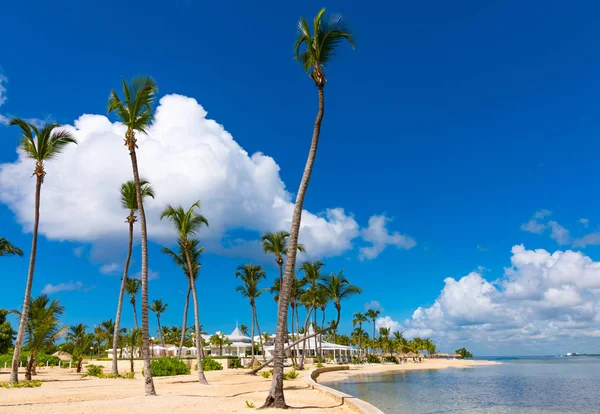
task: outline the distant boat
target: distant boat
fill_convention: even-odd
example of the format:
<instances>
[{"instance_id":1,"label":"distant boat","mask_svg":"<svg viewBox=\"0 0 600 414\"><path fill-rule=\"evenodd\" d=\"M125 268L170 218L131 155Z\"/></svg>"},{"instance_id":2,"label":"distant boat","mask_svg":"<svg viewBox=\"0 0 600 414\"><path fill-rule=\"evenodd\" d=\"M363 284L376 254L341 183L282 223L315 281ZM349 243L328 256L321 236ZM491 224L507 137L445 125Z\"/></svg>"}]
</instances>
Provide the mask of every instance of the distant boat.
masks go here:
<instances>
[{"instance_id":1,"label":"distant boat","mask_svg":"<svg viewBox=\"0 0 600 414\"><path fill-rule=\"evenodd\" d=\"M569 357L574 356L578 356L578 354L576 353L567 353L566 356Z\"/></svg>"}]
</instances>

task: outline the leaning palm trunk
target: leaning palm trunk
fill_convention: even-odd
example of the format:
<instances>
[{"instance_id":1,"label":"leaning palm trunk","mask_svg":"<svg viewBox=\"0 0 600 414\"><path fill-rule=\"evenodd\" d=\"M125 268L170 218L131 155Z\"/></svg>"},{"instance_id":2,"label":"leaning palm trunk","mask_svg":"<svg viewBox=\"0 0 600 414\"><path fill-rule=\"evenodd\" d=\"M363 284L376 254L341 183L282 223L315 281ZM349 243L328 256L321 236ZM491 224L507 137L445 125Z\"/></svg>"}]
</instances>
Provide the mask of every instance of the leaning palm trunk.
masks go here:
<instances>
[{"instance_id":1,"label":"leaning palm trunk","mask_svg":"<svg viewBox=\"0 0 600 414\"><path fill-rule=\"evenodd\" d=\"M37 247L37 240L39 223L41 186L43 181L43 167L40 161L36 166L36 173L35 206L34 221L31 252L25 294L17 336L15 344L9 381L11 383L18 383L18 378L19 360L28 318L29 309L36 257ZM39 168L42 172L37 172Z\"/></svg>"},{"instance_id":2,"label":"leaning palm trunk","mask_svg":"<svg viewBox=\"0 0 600 414\"><path fill-rule=\"evenodd\" d=\"M141 267L142 295L142 352L144 364L145 391L146 395L156 395L151 368L149 341L148 299L148 263L147 230L146 221L137 162L135 134L133 130L127 130L126 143L129 149L131 160L137 199L139 217L140 219L142 260Z\"/></svg>"},{"instance_id":3,"label":"leaning palm trunk","mask_svg":"<svg viewBox=\"0 0 600 414\"><path fill-rule=\"evenodd\" d=\"M198 378L201 385L208 385L202 366L203 350L203 341L200 333L199 312L197 294L195 286L195 282L193 279L192 269L193 269L188 247L185 245L185 254L187 263L188 275L192 292L192 296L194 308L195 318L194 322L195 324L195 333L197 353Z\"/></svg>"},{"instance_id":4,"label":"leaning palm trunk","mask_svg":"<svg viewBox=\"0 0 600 414\"><path fill-rule=\"evenodd\" d=\"M111 370L112 374L118 375L118 367L117 354L119 334L121 314L122 312L122 305L125 292L125 287L128 275L128 271L132 252L133 238L133 222L129 220L129 239L128 252L125 264L121 286L120 290L117 310L113 335L113 353L112 366ZM133 211L131 211L129 216L133 216Z\"/></svg>"},{"instance_id":5,"label":"leaning palm trunk","mask_svg":"<svg viewBox=\"0 0 600 414\"><path fill-rule=\"evenodd\" d=\"M304 362L306 350L306 344L308 327L312 311L312 307L309 311L307 308L307 315L305 320L304 327L303 340L302 340L298 342L302 342L302 353L299 360L298 369L302 370L304 366Z\"/></svg>"},{"instance_id":6,"label":"leaning palm trunk","mask_svg":"<svg viewBox=\"0 0 600 414\"><path fill-rule=\"evenodd\" d=\"M314 127L311 145L306 164L298 191L293 214L287 253L285 274L283 280L278 307L278 318L274 348L274 367L273 378L268 396L263 407L287 408L285 401L283 389L283 377L284 337L287 320L287 314L291 293L295 267L299 233L304 199L306 194L316 156L322 120L324 115L324 83L318 86L319 102L319 108Z\"/></svg>"},{"instance_id":7,"label":"leaning palm trunk","mask_svg":"<svg viewBox=\"0 0 600 414\"><path fill-rule=\"evenodd\" d=\"M180 343L178 351L178 357L180 360L181 356L182 350L184 343L185 335L187 327L187 316L189 304L189 298L191 291L191 286L189 286L188 289L186 296L183 319Z\"/></svg>"},{"instance_id":8,"label":"leaning palm trunk","mask_svg":"<svg viewBox=\"0 0 600 414\"><path fill-rule=\"evenodd\" d=\"M321 334L320 337L320 361L318 362L322 362L323 358L323 334ZM325 317L325 310L323 307L322 312L322 318L321 331L322 333L324 329Z\"/></svg>"},{"instance_id":9,"label":"leaning palm trunk","mask_svg":"<svg viewBox=\"0 0 600 414\"><path fill-rule=\"evenodd\" d=\"M252 307L252 330L251 334L252 336L251 340L252 348L252 354L251 352L252 358L252 364L254 364L255 352L255 344L254 340L255 334L255 325L256 327L255 318L255 314Z\"/></svg>"},{"instance_id":10,"label":"leaning palm trunk","mask_svg":"<svg viewBox=\"0 0 600 414\"><path fill-rule=\"evenodd\" d=\"M253 309L254 319L255 321L258 333L262 356L263 361L267 360L265 354L264 350L262 334L260 329L256 310L256 306L254 304Z\"/></svg>"}]
</instances>

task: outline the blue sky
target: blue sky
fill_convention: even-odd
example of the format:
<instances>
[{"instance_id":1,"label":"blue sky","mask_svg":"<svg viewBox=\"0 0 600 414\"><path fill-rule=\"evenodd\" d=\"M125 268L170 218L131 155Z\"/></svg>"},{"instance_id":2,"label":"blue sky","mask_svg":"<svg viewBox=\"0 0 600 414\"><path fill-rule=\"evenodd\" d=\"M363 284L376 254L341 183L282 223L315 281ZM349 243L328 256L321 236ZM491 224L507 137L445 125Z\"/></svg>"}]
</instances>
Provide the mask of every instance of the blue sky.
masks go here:
<instances>
[{"instance_id":1,"label":"blue sky","mask_svg":"<svg viewBox=\"0 0 600 414\"><path fill-rule=\"evenodd\" d=\"M594 234L598 227L596 179L600 58L595 44L600 32L595 19L600 9L594 2L506 2L490 4L480 2L372 3L368 7L336 1L327 3L328 10L344 13L356 36L356 51L344 45L327 70L326 113L316 165L304 207L318 219L329 209L344 208L342 218L321 220L310 234L313 257L323 257L329 273L343 269L350 280L363 288L364 294L343 304L343 332L351 329L350 315L375 299L383 308L381 324L434 337L445 351L463 344L481 354L507 354L501 338L510 338L511 347L527 354L593 350L600 331L599 276L594 269L600 254ZM144 72L156 78L161 95L177 94L196 99L197 104L176 96L165 104L165 130L173 132L173 157L186 153L185 136L202 141L202 132L172 129L189 113L197 117L203 108L249 155L260 152L270 157L265 166L274 182L263 185L258 175L245 190L229 181L201 181L208 166L189 157L182 174L169 175L173 159L148 174L170 178L157 194L156 207L200 199L220 228L209 234L202 272L201 318L206 331L232 330L236 322L250 324L249 305L235 293L234 267L251 260L265 264L270 281L278 275L273 261L259 254L250 241L268 227L269 211L248 212L243 200L271 187L264 197L295 193L303 169L316 109L316 89L291 56L297 17L312 17L323 4L310 1L298 5L264 2L258 5L234 1L207 4L192 1L158 2L49 3L24 1L4 5L0 37L7 40L0 50L0 114L72 124L84 114L106 115L107 95L121 80ZM117 217L123 231L104 231L102 202L78 208L91 199L111 203L100 190L127 154L119 141L116 147L90 147L86 156L95 163L75 163L75 153L47 166L49 184L43 188L42 204L54 206L41 217L53 224L40 239L34 291L37 295L47 284L78 283L78 290L53 293L68 308L63 322L93 325L114 316L120 272L102 274L101 267L122 263L126 240L125 213ZM28 222L33 206L21 184L34 182L22 172L34 168L16 154L18 130L0 124L0 233L28 252L31 238ZM150 284L150 296L170 303L163 324L180 324L184 276L159 252L161 244L173 245L166 228L157 228L150 247L150 268L159 276ZM27 270L27 259L3 258L4 285L0 307L19 308ZM275 302L267 295L258 302L262 329L275 331ZM239 165L235 149L219 158L214 165ZM373 258L361 258L361 250L374 242L383 249ZM538 283L529 296L510 295L534 278ZM89 120L77 129L97 134L98 126ZM474 271L475 276L454 287L445 278L460 279ZM499 321L499 314L529 315L532 324L516 316ZM419 306L431 311L417 320L412 315ZM124 325L132 325L131 309L125 305ZM93 184L77 183L84 171ZM238 249L228 249L232 241L246 240ZM552 268L566 277L552 280ZM369 218L387 217L369 227ZM88 232L82 231L94 221L101 223ZM534 249L560 254L548 257ZM523 243L526 251L510 250ZM63 203L75 210L55 208ZM195 177L193 187L185 174Z\"/></svg>"}]
</instances>

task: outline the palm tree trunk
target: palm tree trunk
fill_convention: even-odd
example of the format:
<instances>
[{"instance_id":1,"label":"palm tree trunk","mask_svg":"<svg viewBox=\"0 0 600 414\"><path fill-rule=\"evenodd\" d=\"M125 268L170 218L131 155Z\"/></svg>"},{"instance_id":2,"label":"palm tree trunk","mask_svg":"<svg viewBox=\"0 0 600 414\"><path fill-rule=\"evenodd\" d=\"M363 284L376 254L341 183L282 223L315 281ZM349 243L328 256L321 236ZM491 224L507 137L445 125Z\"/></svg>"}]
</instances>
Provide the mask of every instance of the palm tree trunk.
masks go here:
<instances>
[{"instance_id":1,"label":"palm tree trunk","mask_svg":"<svg viewBox=\"0 0 600 414\"><path fill-rule=\"evenodd\" d=\"M147 234L147 228L145 212L144 208L135 147L135 138L132 136L133 145L129 149L136 191L141 234L141 248L142 258L141 269L142 295L142 352L144 364L145 395L156 395L151 368L149 341L148 299L148 257ZM128 131L129 134L133 135L134 131Z\"/></svg>"},{"instance_id":2,"label":"palm tree trunk","mask_svg":"<svg viewBox=\"0 0 600 414\"><path fill-rule=\"evenodd\" d=\"M200 333L199 312L197 294L193 277L192 270L193 268L189 252L186 245L185 254L187 263L188 275L192 292L192 296L194 308L195 320L194 319L195 327L195 332L197 355L198 375L199 383L203 385L208 385L202 366L203 350L203 341Z\"/></svg>"},{"instance_id":3,"label":"palm tree trunk","mask_svg":"<svg viewBox=\"0 0 600 414\"><path fill-rule=\"evenodd\" d=\"M134 322L137 330L138 329L139 329L138 321L137 317L136 306L135 298L133 298L133 299L131 302L133 308Z\"/></svg>"},{"instance_id":4,"label":"palm tree trunk","mask_svg":"<svg viewBox=\"0 0 600 414\"><path fill-rule=\"evenodd\" d=\"M295 308L296 326L296 331L299 331L300 328L299 323L299 310L297 304ZM296 350L296 354L298 354L299 350L299 345L295 346ZM298 332L297 332L298 334L300 333Z\"/></svg>"},{"instance_id":5,"label":"palm tree trunk","mask_svg":"<svg viewBox=\"0 0 600 414\"><path fill-rule=\"evenodd\" d=\"M316 333L318 329L317 320L317 309L315 306L314 310L313 319L313 324L315 333ZM317 336L315 336L314 339L314 347L315 345L314 351L315 359L319 358L318 357L318 343Z\"/></svg>"},{"instance_id":6,"label":"palm tree trunk","mask_svg":"<svg viewBox=\"0 0 600 414\"><path fill-rule=\"evenodd\" d=\"M187 317L189 302L189 298L191 290L191 286L189 286L188 289L186 296L186 300L184 310L183 322L182 327L180 343L178 351L178 357L180 360L181 356L182 348L184 343L186 328L187 321Z\"/></svg>"},{"instance_id":7,"label":"palm tree trunk","mask_svg":"<svg viewBox=\"0 0 600 414\"><path fill-rule=\"evenodd\" d=\"M255 332L255 315L252 306L252 333L251 341L252 345L252 364L254 364L255 352L254 342Z\"/></svg>"},{"instance_id":8,"label":"palm tree trunk","mask_svg":"<svg viewBox=\"0 0 600 414\"><path fill-rule=\"evenodd\" d=\"M28 318L29 309L36 257L37 247L37 240L39 223L41 187L43 180L43 175L38 175L36 178L35 201L34 224L33 228L32 245L25 293L17 337L14 348L11 370L9 381L11 383L18 383L18 378L19 360Z\"/></svg>"},{"instance_id":9,"label":"palm tree trunk","mask_svg":"<svg viewBox=\"0 0 600 414\"><path fill-rule=\"evenodd\" d=\"M375 336L376 330L375 319L373 319L373 338L372 336L373 345L372 350L374 354L375 348Z\"/></svg>"},{"instance_id":10,"label":"palm tree trunk","mask_svg":"<svg viewBox=\"0 0 600 414\"><path fill-rule=\"evenodd\" d=\"M304 331L302 344L302 354L300 357L298 368L301 370L303 369L306 349L306 345L308 326L312 309L307 309L307 314L304 325Z\"/></svg>"},{"instance_id":11,"label":"palm tree trunk","mask_svg":"<svg viewBox=\"0 0 600 414\"><path fill-rule=\"evenodd\" d=\"M120 326L120 322L122 310L122 305L125 292L125 288L132 251L133 237L133 222L129 222L129 240L128 251L120 290L117 311L115 321L113 337L113 355L111 373L117 375L118 375L117 349L118 349L118 339ZM133 215L133 212L129 213Z\"/></svg>"},{"instance_id":12,"label":"palm tree trunk","mask_svg":"<svg viewBox=\"0 0 600 414\"><path fill-rule=\"evenodd\" d=\"M158 328L161 339L162 346L165 347L165 344L164 335L161 328L160 319L160 317L157 313L157 316Z\"/></svg>"},{"instance_id":13,"label":"palm tree trunk","mask_svg":"<svg viewBox=\"0 0 600 414\"><path fill-rule=\"evenodd\" d=\"M294 322L295 306L291 304L291 312L292 310L291 317L291 333L292 337L291 338L293 342L294 336ZM292 349L291 352L291 357L293 365L295 368L297 366L297 362L296 357L294 354L294 349Z\"/></svg>"},{"instance_id":14,"label":"palm tree trunk","mask_svg":"<svg viewBox=\"0 0 600 414\"><path fill-rule=\"evenodd\" d=\"M259 326L258 319L256 311L256 307L257 306L253 305L253 312L256 325L259 337L259 339L261 350L263 362L267 359L266 358L264 351L263 340L261 331Z\"/></svg>"},{"instance_id":15,"label":"palm tree trunk","mask_svg":"<svg viewBox=\"0 0 600 414\"><path fill-rule=\"evenodd\" d=\"M322 348L323 342L323 335L325 319L325 310L323 307L322 312L322 319L321 332L322 332L320 336L320 358L322 361L323 357L323 346Z\"/></svg>"},{"instance_id":16,"label":"palm tree trunk","mask_svg":"<svg viewBox=\"0 0 600 414\"><path fill-rule=\"evenodd\" d=\"M318 88L319 100L319 107L313 130L312 141L307 160L297 195L293 214L287 253L285 274L281 288L278 309L278 318L274 348L274 371L270 390L263 407L287 408L283 388L283 377L284 337L287 320L287 315L293 281L297 250L299 232L300 228L303 204L316 156L321 126L324 114L324 85L320 84Z\"/></svg>"}]
</instances>

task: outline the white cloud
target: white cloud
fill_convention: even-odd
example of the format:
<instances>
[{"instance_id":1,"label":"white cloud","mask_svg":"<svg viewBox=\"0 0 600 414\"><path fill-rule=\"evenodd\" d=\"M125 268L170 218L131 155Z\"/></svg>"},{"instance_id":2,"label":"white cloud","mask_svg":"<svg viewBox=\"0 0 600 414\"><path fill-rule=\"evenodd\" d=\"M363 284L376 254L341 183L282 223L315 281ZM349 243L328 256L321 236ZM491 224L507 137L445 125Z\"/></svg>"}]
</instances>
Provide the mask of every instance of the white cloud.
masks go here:
<instances>
[{"instance_id":1,"label":"white cloud","mask_svg":"<svg viewBox=\"0 0 600 414\"><path fill-rule=\"evenodd\" d=\"M45 285L40 294L52 294L57 293L63 291L86 291L90 290L94 288L94 286L90 286L86 287L82 282L78 281L76 282L70 281L67 283L61 283L56 285L48 284Z\"/></svg>"},{"instance_id":2,"label":"white cloud","mask_svg":"<svg viewBox=\"0 0 600 414\"><path fill-rule=\"evenodd\" d=\"M366 302L364 305L364 310L367 311L370 309L377 310L378 310L381 312L385 311L384 310L379 301L375 300L373 300Z\"/></svg>"},{"instance_id":3,"label":"white cloud","mask_svg":"<svg viewBox=\"0 0 600 414\"><path fill-rule=\"evenodd\" d=\"M596 245L600 244L600 232L592 232L580 238L574 240L573 243L573 247L580 248L584 248L587 246L592 245Z\"/></svg>"},{"instance_id":4,"label":"white cloud","mask_svg":"<svg viewBox=\"0 0 600 414\"><path fill-rule=\"evenodd\" d=\"M160 273L151 269L148 269L148 280L155 280L160 278ZM132 276L135 278L140 279L141 279L141 271Z\"/></svg>"},{"instance_id":5,"label":"white cloud","mask_svg":"<svg viewBox=\"0 0 600 414\"><path fill-rule=\"evenodd\" d=\"M589 224L589 219L585 218L582 218L577 221L582 224L585 228L588 228Z\"/></svg>"},{"instance_id":6,"label":"white cloud","mask_svg":"<svg viewBox=\"0 0 600 414\"><path fill-rule=\"evenodd\" d=\"M84 250L84 246L78 246L80 247L73 248L73 252L75 256L79 258L82 257Z\"/></svg>"},{"instance_id":7,"label":"white cloud","mask_svg":"<svg viewBox=\"0 0 600 414\"><path fill-rule=\"evenodd\" d=\"M488 248L482 246L478 244L477 246L476 244L476 248L480 251L484 252L488 251Z\"/></svg>"},{"instance_id":8,"label":"white cloud","mask_svg":"<svg viewBox=\"0 0 600 414\"><path fill-rule=\"evenodd\" d=\"M138 136L138 155L140 175L151 182L156 192L156 199L146 201L149 238L160 243L173 242L175 235L170 223L159 221L160 213L167 204L188 206L201 199L201 213L207 217L211 227L202 230L202 237L209 251L223 253L223 242L239 229L258 233L289 229L293 210L293 195L288 192L279 174L279 166L274 159L261 153L248 154L220 124L206 117L207 113L195 99L179 95L168 95L161 98L148 136ZM123 145L124 126L111 122L106 116L85 114L79 117L70 128L80 144L69 146L58 159L47 163L47 174L42 190L40 233L50 239L98 243L108 240L121 240L126 237L126 227L122 224L127 213L119 207L119 185L131 177L131 167L128 153ZM355 218L340 208L327 208L321 213L303 212L300 240L306 246L310 257L322 257L338 255L353 248L353 242L361 233ZM26 231L32 229L34 182L31 178L33 164L20 153L17 162L0 165L0 200L11 208ZM373 245L364 252L365 257L374 257L389 244L410 249L414 244L414 240L396 233L390 234L382 227L386 219L376 216L364 234ZM242 245L249 240L240 240L235 245ZM377 233L377 222L383 233Z\"/></svg>"},{"instance_id":9,"label":"white cloud","mask_svg":"<svg viewBox=\"0 0 600 414\"><path fill-rule=\"evenodd\" d=\"M6 94L6 88L5 84L9 81L8 80L1 72L0 75L0 106L4 104L5 103L7 99Z\"/></svg>"},{"instance_id":10,"label":"white cloud","mask_svg":"<svg viewBox=\"0 0 600 414\"><path fill-rule=\"evenodd\" d=\"M120 271L121 270L121 266L116 263L110 263L102 265L99 269L100 273L108 275L109 274L113 274Z\"/></svg>"},{"instance_id":11,"label":"white cloud","mask_svg":"<svg viewBox=\"0 0 600 414\"><path fill-rule=\"evenodd\" d=\"M378 317L375 322L375 326L377 330L378 330L383 327L388 328L390 329L390 333L392 333L398 331L402 331L402 328L400 323L394 320L389 316L384 316L382 317Z\"/></svg>"},{"instance_id":12,"label":"white cloud","mask_svg":"<svg viewBox=\"0 0 600 414\"><path fill-rule=\"evenodd\" d=\"M522 224L520 228L524 231L537 234L541 234L547 227L547 225L539 221L551 215L551 211L546 209L542 209L537 211L536 211L531 219L525 223Z\"/></svg>"},{"instance_id":13,"label":"white cloud","mask_svg":"<svg viewBox=\"0 0 600 414\"><path fill-rule=\"evenodd\" d=\"M560 245L570 244L570 240L569 231L565 228L555 221L549 221L548 224L551 230L551 234L550 237L556 241Z\"/></svg>"},{"instance_id":14,"label":"white cloud","mask_svg":"<svg viewBox=\"0 0 600 414\"><path fill-rule=\"evenodd\" d=\"M376 258L388 245L393 245L398 248L409 249L413 248L416 244L415 240L409 236L394 232L391 235L386 225L392 220L383 215L370 216L368 227L361 231L362 238L371 244L371 246L361 248L359 254L361 260Z\"/></svg>"},{"instance_id":15,"label":"white cloud","mask_svg":"<svg viewBox=\"0 0 600 414\"><path fill-rule=\"evenodd\" d=\"M450 343L479 342L485 344L507 342L536 343L560 340L577 340L582 337L600 337L600 263L581 253L569 250L550 253L543 249L527 250L521 244L512 248L511 266L505 269L504 275L498 280L491 282L485 279L480 272L473 272L457 280L450 278L445 279L445 286L431 307L420 307L402 325L406 333L422 335L423 331L429 329L434 337Z\"/></svg>"}]
</instances>

